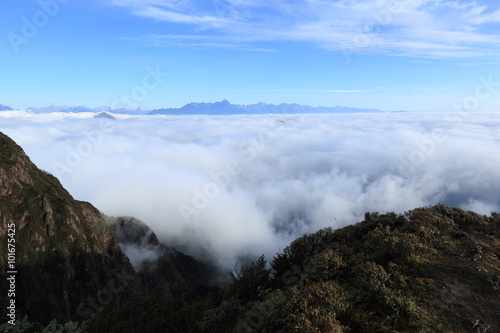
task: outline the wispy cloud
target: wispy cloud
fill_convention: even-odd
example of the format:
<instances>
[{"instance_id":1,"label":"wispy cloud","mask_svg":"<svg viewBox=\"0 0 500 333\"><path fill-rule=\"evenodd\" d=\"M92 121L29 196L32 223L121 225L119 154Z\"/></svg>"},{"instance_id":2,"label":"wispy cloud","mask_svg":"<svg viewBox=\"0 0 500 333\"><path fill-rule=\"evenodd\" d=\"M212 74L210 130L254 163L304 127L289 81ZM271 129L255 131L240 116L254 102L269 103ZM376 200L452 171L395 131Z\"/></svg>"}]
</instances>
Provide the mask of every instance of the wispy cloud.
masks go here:
<instances>
[{"instance_id":1,"label":"wispy cloud","mask_svg":"<svg viewBox=\"0 0 500 333\"><path fill-rule=\"evenodd\" d=\"M259 93L263 92L266 93L270 92L273 93L277 92L278 93L291 93L295 92L294 90L286 89L234 89L232 90L227 91L230 92L248 92L255 93L253 92Z\"/></svg>"},{"instance_id":2,"label":"wispy cloud","mask_svg":"<svg viewBox=\"0 0 500 333\"><path fill-rule=\"evenodd\" d=\"M270 47L260 47L241 40L234 40L234 38L227 36L195 35L166 35L151 34L137 37L125 37L120 39L127 40L158 46L164 45L175 46L184 46L206 48L222 48L227 49L261 52L275 52L275 49Z\"/></svg>"},{"instance_id":3,"label":"wispy cloud","mask_svg":"<svg viewBox=\"0 0 500 333\"><path fill-rule=\"evenodd\" d=\"M369 92L366 90L324 90L324 92L333 93L360 93Z\"/></svg>"},{"instance_id":4,"label":"wispy cloud","mask_svg":"<svg viewBox=\"0 0 500 333\"><path fill-rule=\"evenodd\" d=\"M444 91L457 89L454 87L427 87L417 86L410 89L414 90L418 90L431 91Z\"/></svg>"},{"instance_id":5,"label":"wispy cloud","mask_svg":"<svg viewBox=\"0 0 500 333\"><path fill-rule=\"evenodd\" d=\"M220 1L116 0L111 0L115 4L129 9L132 14L160 21L187 24L193 26L197 42L193 42L193 35L187 36L184 40L178 36L164 35L156 35L134 36L135 39L156 44L176 41L192 45L211 47L228 47L231 43L236 45L282 41L312 42L325 49L355 53L375 53L437 58L474 57L497 57L500 50L500 35L497 29L492 29L491 24L500 22L500 10L497 5L490 2L486 4L481 1L458 1L432 0L404 1L382 0L373 1L355 0L343 0L331 1L307 0L285 1L281 0L261 1L238 1L234 0Z\"/></svg>"},{"instance_id":6,"label":"wispy cloud","mask_svg":"<svg viewBox=\"0 0 500 333\"><path fill-rule=\"evenodd\" d=\"M111 0L116 5L129 8L133 14L154 19L161 21L167 21L171 22L193 24L209 27L217 27L229 24L232 20L217 14L217 11L214 16L203 11L197 11L195 4L189 1L149 0Z\"/></svg>"},{"instance_id":7,"label":"wispy cloud","mask_svg":"<svg viewBox=\"0 0 500 333\"><path fill-rule=\"evenodd\" d=\"M270 92L275 93L273 92L284 93L299 93L307 92L330 93L364 93L369 91L367 90L356 90L336 89L314 90L302 90L282 89L239 89L235 90L229 90L229 92L263 92L265 93Z\"/></svg>"}]
</instances>

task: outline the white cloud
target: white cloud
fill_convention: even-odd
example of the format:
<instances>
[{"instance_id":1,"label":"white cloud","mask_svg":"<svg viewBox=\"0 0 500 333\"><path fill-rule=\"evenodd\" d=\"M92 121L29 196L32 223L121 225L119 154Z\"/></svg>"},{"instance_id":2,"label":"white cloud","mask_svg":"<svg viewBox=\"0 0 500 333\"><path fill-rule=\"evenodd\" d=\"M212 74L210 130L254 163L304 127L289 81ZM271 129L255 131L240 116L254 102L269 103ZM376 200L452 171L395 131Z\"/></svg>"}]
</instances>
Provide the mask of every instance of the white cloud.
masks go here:
<instances>
[{"instance_id":1,"label":"white cloud","mask_svg":"<svg viewBox=\"0 0 500 333\"><path fill-rule=\"evenodd\" d=\"M208 27L217 27L228 24L232 21L219 15L218 16L216 11L214 16L203 12L198 12L196 4L190 1L146 0L112 0L113 3L119 6L130 8L132 12L136 15L154 19L156 20L190 24L205 25Z\"/></svg>"},{"instance_id":2,"label":"white cloud","mask_svg":"<svg viewBox=\"0 0 500 333\"><path fill-rule=\"evenodd\" d=\"M498 211L498 206L494 204L492 204L488 202L483 202L479 200L474 199L470 199L467 203L462 204L461 206L464 210L476 212L476 213L485 215L490 216L491 212Z\"/></svg>"},{"instance_id":3,"label":"white cloud","mask_svg":"<svg viewBox=\"0 0 500 333\"><path fill-rule=\"evenodd\" d=\"M500 197L499 114L478 112L459 118L437 113L386 113L364 114L247 116L183 116L135 117L107 122L99 119L58 118L53 114L28 114L11 112L9 117L0 117L0 130L17 141L39 167L57 175L58 169L53 166L71 164L68 170L59 170L61 182L77 199L89 201L106 214L133 216L149 224L161 240L197 256L211 255L223 267L232 268L240 256L265 254L271 256L299 236L326 226L338 227L360 221L366 211L397 212L441 202L484 213L500 208ZM195 214L185 220L180 208L190 206Z\"/></svg>"},{"instance_id":4,"label":"white cloud","mask_svg":"<svg viewBox=\"0 0 500 333\"><path fill-rule=\"evenodd\" d=\"M129 259L134 268L139 271L143 268L142 264L146 262L154 262L160 258L161 254L160 249L150 246L140 246L133 244L129 244L125 245L119 245L124 253Z\"/></svg>"},{"instance_id":5,"label":"white cloud","mask_svg":"<svg viewBox=\"0 0 500 333\"><path fill-rule=\"evenodd\" d=\"M500 41L500 35L486 25L500 21L500 10L497 4L474 1L411 0L405 1L384 0L372 1L348 0L326 1L308 1L304 0L290 1L277 0L271 1L167 1L113 0L113 3L130 9L133 14L167 22L192 24L197 28L192 31L202 40L194 42L189 34L183 42L189 45L213 47L228 47L232 44L239 45L246 43L248 48L257 50L270 48L255 47L254 43L282 41L313 42L326 49L360 54L373 53L440 58L471 57L480 56L491 57L498 56ZM183 41L178 36L156 35L153 42L150 34L131 38L157 44ZM204 31L199 34L199 27Z\"/></svg>"}]
</instances>

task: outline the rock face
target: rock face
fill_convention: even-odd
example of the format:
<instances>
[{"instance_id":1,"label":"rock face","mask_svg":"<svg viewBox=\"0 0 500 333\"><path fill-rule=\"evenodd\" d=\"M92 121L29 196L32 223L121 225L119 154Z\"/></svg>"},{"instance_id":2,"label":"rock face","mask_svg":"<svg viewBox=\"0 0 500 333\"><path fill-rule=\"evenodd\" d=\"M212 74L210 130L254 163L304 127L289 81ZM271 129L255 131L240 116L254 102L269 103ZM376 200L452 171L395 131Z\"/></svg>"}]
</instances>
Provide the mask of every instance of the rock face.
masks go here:
<instances>
[{"instance_id":1,"label":"rock face","mask_svg":"<svg viewBox=\"0 0 500 333\"><path fill-rule=\"evenodd\" d=\"M8 290L5 277L7 270L7 225L15 225L16 265L16 306L19 318L26 313L31 321L47 322L54 318L61 320L83 320L81 308L89 297L96 297L97 292L108 289L108 282L117 274L136 278L136 274L128 259L121 250L115 238L109 230L99 211L90 204L74 200L55 177L37 168L18 145L8 137L0 132L0 257L0 290ZM0 306L6 306L6 293L1 293L0 298ZM132 281L127 287L140 290L140 283Z\"/></svg>"},{"instance_id":2,"label":"rock face","mask_svg":"<svg viewBox=\"0 0 500 333\"><path fill-rule=\"evenodd\" d=\"M194 289L201 286L214 284L217 276L215 269L180 252L161 244L152 230L145 223L130 217L110 218L103 215L89 203L74 200L54 176L37 168L14 141L0 132L0 257L0 290L8 290L7 272L13 269L7 266L8 240L11 226L15 225L16 308L18 320L27 314L29 321L45 324L56 318L58 322L92 320L97 313L106 313L106 307L113 308L111 301L126 295L144 295L161 288L167 295ZM0 294L0 306L5 308L10 300L6 292Z\"/></svg>"}]
</instances>

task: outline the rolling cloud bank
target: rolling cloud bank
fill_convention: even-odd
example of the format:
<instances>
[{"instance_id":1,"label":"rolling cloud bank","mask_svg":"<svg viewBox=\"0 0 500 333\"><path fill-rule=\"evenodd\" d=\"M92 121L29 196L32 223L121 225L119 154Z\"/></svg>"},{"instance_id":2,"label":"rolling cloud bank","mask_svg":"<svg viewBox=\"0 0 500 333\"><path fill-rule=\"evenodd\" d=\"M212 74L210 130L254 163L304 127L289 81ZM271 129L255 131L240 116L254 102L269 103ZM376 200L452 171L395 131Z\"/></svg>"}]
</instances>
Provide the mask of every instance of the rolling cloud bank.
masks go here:
<instances>
[{"instance_id":1,"label":"rolling cloud bank","mask_svg":"<svg viewBox=\"0 0 500 333\"><path fill-rule=\"evenodd\" d=\"M76 199L90 202L106 214L114 216L129 215L142 220L154 230L161 241L197 257L213 259L221 268L232 269L240 258L265 253L270 257L299 236L327 226L336 228L362 220L366 211L399 212L440 202L485 214L500 210L500 114L479 112L469 113L385 113L309 115L167 116L118 116L116 120L95 119L89 114L36 114L23 111L5 111L0 114L0 130L14 139L39 167L54 174Z\"/></svg>"}]
</instances>

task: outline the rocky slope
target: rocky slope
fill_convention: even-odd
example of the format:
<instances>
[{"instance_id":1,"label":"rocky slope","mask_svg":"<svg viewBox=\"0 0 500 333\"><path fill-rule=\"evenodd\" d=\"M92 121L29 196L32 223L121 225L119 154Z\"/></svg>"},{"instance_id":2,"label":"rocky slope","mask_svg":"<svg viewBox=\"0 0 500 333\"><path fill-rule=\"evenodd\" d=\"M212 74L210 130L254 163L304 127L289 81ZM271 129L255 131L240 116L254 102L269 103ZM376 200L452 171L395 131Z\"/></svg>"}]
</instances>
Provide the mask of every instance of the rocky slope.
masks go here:
<instances>
[{"instance_id":1,"label":"rocky slope","mask_svg":"<svg viewBox=\"0 0 500 333\"><path fill-rule=\"evenodd\" d=\"M30 320L45 323L54 318L60 320L83 319L95 311L86 306L89 297L95 298L99 291L109 289L109 282L119 276L135 277L135 271L101 216L100 212L89 203L74 200L55 177L37 168L14 141L0 132L0 257L0 290L8 290L6 276L8 225L15 225L16 267L16 306L18 310L17 317L21 319L24 314L29 315ZM0 306L5 307L8 301L6 293L0 294ZM135 289L140 289L139 283L132 281L126 285Z\"/></svg>"},{"instance_id":2,"label":"rocky slope","mask_svg":"<svg viewBox=\"0 0 500 333\"><path fill-rule=\"evenodd\" d=\"M9 290L8 271L17 270L15 298L17 311L16 320L28 315L29 321L45 325L55 318L59 323L71 320L92 322L97 315L104 314L118 302L121 297L143 297L159 290L161 294L170 295L192 290L215 282L216 270L180 252L161 244L151 229L145 223L130 217L113 218L105 216L89 203L75 200L51 174L37 168L14 141L0 132L0 257L0 290ZM8 238L15 238L15 259L14 268L8 266ZM6 307L11 299L3 291L0 295L0 306ZM1 320L6 323L7 319L3 313Z\"/></svg>"}]
</instances>

